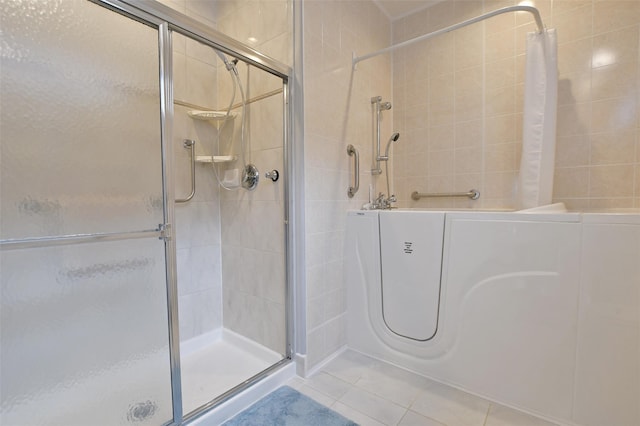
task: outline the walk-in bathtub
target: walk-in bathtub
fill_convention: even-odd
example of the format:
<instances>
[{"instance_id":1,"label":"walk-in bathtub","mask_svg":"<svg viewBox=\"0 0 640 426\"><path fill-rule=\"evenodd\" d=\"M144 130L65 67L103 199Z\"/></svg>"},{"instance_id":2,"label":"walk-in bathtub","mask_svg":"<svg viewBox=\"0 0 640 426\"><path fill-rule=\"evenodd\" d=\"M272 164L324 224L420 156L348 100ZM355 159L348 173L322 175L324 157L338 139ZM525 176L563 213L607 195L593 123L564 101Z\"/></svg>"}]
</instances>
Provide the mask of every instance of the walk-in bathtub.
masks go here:
<instances>
[{"instance_id":1,"label":"walk-in bathtub","mask_svg":"<svg viewBox=\"0 0 640 426\"><path fill-rule=\"evenodd\" d=\"M414 211L349 211L347 232L348 344L351 348L484 397L561 423L585 425L640 425L640 214L595 214L563 213L552 210L528 212Z\"/></svg>"}]
</instances>

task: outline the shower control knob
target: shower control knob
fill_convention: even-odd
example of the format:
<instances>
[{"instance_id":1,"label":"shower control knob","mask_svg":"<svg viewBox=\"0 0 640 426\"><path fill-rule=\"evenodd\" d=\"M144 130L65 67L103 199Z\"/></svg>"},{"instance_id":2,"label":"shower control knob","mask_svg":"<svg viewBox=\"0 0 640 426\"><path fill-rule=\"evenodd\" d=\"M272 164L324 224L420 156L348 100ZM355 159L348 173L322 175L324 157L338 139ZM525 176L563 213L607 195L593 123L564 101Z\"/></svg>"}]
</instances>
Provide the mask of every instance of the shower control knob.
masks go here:
<instances>
[{"instance_id":1,"label":"shower control knob","mask_svg":"<svg viewBox=\"0 0 640 426\"><path fill-rule=\"evenodd\" d=\"M279 172L275 169L271 171L265 173L265 178L270 179L274 182L276 182L279 178Z\"/></svg>"}]
</instances>

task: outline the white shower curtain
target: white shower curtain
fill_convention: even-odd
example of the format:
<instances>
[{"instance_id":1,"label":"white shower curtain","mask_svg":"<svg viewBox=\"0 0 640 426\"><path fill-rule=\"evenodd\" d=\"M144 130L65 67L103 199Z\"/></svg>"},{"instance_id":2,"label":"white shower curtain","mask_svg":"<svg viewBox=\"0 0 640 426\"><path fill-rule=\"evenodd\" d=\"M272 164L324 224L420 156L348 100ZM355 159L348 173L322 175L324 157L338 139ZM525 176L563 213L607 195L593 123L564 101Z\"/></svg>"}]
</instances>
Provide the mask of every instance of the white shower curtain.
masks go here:
<instances>
[{"instance_id":1,"label":"white shower curtain","mask_svg":"<svg viewBox=\"0 0 640 426\"><path fill-rule=\"evenodd\" d=\"M521 163L517 191L517 202L519 210L550 204L552 196L555 155L557 100L558 73L557 68L557 42L555 28L541 33L528 33L527 38L527 43L524 96L523 125L523 142Z\"/></svg>"}]
</instances>

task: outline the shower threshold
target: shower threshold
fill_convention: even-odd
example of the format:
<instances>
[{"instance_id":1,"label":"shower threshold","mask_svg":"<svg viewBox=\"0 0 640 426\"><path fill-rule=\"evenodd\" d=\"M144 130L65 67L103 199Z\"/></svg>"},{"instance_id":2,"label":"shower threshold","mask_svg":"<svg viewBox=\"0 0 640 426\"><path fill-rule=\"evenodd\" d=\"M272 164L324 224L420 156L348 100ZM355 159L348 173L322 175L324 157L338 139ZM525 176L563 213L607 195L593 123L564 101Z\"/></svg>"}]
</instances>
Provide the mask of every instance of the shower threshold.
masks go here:
<instances>
[{"instance_id":1,"label":"shower threshold","mask_svg":"<svg viewBox=\"0 0 640 426\"><path fill-rule=\"evenodd\" d=\"M222 328L190 339L181 343L181 367L183 410L185 414L190 412L207 403L225 392L273 365L283 359L282 355L230 330Z\"/></svg>"}]
</instances>

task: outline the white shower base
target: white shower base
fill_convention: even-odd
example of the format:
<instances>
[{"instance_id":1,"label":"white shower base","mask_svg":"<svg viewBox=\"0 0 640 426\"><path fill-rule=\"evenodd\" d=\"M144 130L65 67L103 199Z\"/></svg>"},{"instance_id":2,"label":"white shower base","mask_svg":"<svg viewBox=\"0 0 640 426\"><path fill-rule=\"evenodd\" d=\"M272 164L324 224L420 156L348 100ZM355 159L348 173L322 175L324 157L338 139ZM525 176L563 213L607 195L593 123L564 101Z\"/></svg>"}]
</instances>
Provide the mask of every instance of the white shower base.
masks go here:
<instances>
[{"instance_id":1,"label":"white shower base","mask_svg":"<svg viewBox=\"0 0 640 426\"><path fill-rule=\"evenodd\" d=\"M153 426L163 423L171 418L170 382L168 375L158 374L168 370L168 354L165 347L138 359L124 362L82 378L74 378L51 387L44 387L36 394L28 398L15 398L5 402L0 413L0 425L40 424L67 425L99 425L132 424L139 426ZM218 330L181 343L181 367L184 414L188 413L281 360L281 355L229 330ZM276 381L265 380L252 388L253 393L244 398L234 398L237 404L226 403L226 410L217 410L203 417L200 424L207 425L219 424L288 380L294 373L292 364L274 374ZM154 406L147 418L128 419L132 407L148 401Z\"/></svg>"},{"instance_id":2,"label":"white shower base","mask_svg":"<svg viewBox=\"0 0 640 426\"><path fill-rule=\"evenodd\" d=\"M247 338L227 329L219 329L193 338L181 343L181 368L183 403L183 412L186 414L194 410L281 360L283 356Z\"/></svg>"}]
</instances>

